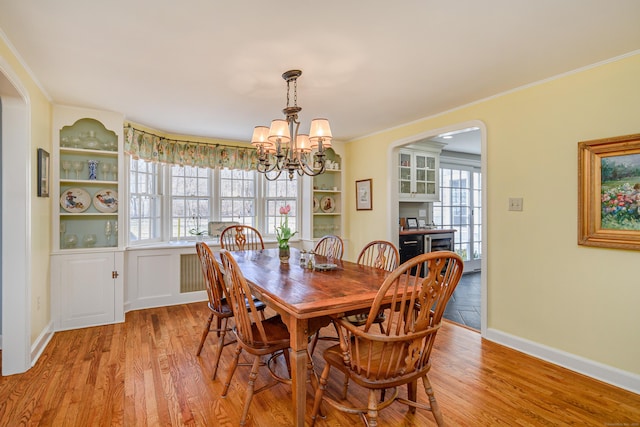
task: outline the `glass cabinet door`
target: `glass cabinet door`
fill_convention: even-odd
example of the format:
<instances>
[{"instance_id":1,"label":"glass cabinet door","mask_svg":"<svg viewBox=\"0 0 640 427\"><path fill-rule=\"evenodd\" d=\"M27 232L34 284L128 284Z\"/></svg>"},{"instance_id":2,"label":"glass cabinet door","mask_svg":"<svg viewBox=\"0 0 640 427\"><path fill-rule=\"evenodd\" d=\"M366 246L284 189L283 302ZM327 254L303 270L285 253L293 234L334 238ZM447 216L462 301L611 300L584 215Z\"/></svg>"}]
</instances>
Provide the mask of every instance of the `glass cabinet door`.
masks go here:
<instances>
[{"instance_id":1,"label":"glass cabinet door","mask_svg":"<svg viewBox=\"0 0 640 427\"><path fill-rule=\"evenodd\" d=\"M411 178L412 155L409 153L405 153L401 152L399 155L399 190L400 194L410 195L412 191L411 186Z\"/></svg>"}]
</instances>

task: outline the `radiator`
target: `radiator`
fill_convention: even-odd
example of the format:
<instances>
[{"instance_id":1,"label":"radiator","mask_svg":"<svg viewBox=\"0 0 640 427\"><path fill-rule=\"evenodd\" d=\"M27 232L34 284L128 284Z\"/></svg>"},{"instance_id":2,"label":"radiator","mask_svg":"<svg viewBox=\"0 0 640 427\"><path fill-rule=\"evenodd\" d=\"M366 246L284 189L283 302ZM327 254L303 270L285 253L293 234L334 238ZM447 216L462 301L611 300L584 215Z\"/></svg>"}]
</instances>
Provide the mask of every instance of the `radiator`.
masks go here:
<instances>
[{"instance_id":1,"label":"radiator","mask_svg":"<svg viewBox=\"0 0 640 427\"><path fill-rule=\"evenodd\" d=\"M180 292L183 293L206 290L201 266L199 258L197 254L182 254L180 257Z\"/></svg>"}]
</instances>

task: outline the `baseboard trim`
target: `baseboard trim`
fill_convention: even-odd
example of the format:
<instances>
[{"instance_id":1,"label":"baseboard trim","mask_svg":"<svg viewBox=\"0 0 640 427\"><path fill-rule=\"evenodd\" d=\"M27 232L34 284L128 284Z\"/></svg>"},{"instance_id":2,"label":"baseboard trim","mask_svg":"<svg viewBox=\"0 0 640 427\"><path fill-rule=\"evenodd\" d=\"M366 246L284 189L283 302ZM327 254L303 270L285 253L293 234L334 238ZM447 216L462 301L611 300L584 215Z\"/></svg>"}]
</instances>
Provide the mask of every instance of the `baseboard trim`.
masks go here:
<instances>
[{"instance_id":1,"label":"baseboard trim","mask_svg":"<svg viewBox=\"0 0 640 427\"><path fill-rule=\"evenodd\" d=\"M590 377L624 389L635 393L640 394L640 375L636 374L613 367L566 352L531 341L494 329L487 329L484 338L497 343L535 357Z\"/></svg>"},{"instance_id":2,"label":"baseboard trim","mask_svg":"<svg viewBox=\"0 0 640 427\"><path fill-rule=\"evenodd\" d=\"M31 367L33 367L52 338L54 334L53 322L50 322L43 330L32 345L31 348Z\"/></svg>"}]
</instances>

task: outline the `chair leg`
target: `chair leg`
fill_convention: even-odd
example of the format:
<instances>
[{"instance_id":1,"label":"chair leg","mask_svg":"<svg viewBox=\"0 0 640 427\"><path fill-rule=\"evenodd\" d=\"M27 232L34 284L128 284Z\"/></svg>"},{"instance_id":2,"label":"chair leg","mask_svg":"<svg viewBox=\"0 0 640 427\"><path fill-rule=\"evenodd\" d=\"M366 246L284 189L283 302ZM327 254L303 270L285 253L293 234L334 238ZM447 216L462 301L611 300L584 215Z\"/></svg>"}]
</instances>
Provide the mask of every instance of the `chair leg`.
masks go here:
<instances>
[{"instance_id":1,"label":"chair leg","mask_svg":"<svg viewBox=\"0 0 640 427\"><path fill-rule=\"evenodd\" d=\"M313 408L312 413L312 419L311 426L313 426L318 415L320 411L320 407L324 391L326 387L327 381L330 371L330 365L327 363L324 368L319 380L319 384L316 390L315 395Z\"/></svg>"},{"instance_id":2,"label":"chair leg","mask_svg":"<svg viewBox=\"0 0 640 427\"><path fill-rule=\"evenodd\" d=\"M425 375L422 379L425 391L428 396L430 402L431 410L438 426L443 426L445 425L443 416L438 404L432 387L427 375Z\"/></svg>"},{"instance_id":3,"label":"chair leg","mask_svg":"<svg viewBox=\"0 0 640 427\"><path fill-rule=\"evenodd\" d=\"M351 377L347 374L346 373L344 377L343 388L342 399L346 399L347 397L348 386L350 378Z\"/></svg>"},{"instance_id":4,"label":"chair leg","mask_svg":"<svg viewBox=\"0 0 640 427\"><path fill-rule=\"evenodd\" d=\"M220 317L216 317L216 326L217 336L220 337L221 332L222 320Z\"/></svg>"},{"instance_id":5,"label":"chair leg","mask_svg":"<svg viewBox=\"0 0 640 427\"><path fill-rule=\"evenodd\" d=\"M375 390L371 389L369 392L368 405L367 418L368 423L366 424L371 427L377 427L378 425L377 421L378 413L378 402Z\"/></svg>"},{"instance_id":6,"label":"chair leg","mask_svg":"<svg viewBox=\"0 0 640 427\"><path fill-rule=\"evenodd\" d=\"M414 381L407 383L407 399L413 402L417 402L417 381ZM417 411L415 406L409 406L409 412L413 414Z\"/></svg>"},{"instance_id":7,"label":"chair leg","mask_svg":"<svg viewBox=\"0 0 640 427\"><path fill-rule=\"evenodd\" d=\"M314 354L315 348L319 339L320 330L318 330L314 335L314 336L311 343L311 348L309 352L311 356Z\"/></svg>"},{"instance_id":8,"label":"chair leg","mask_svg":"<svg viewBox=\"0 0 640 427\"><path fill-rule=\"evenodd\" d=\"M213 319L214 315L215 314L211 313L208 319L205 330L203 331L201 339L197 353L197 356L199 356L203 347L205 341L210 331L211 324Z\"/></svg>"},{"instance_id":9,"label":"chair leg","mask_svg":"<svg viewBox=\"0 0 640 427\"><path fill-rule=\"evenodd\" d=\"M242 352L242 347L238 344L235 351L234 358L232 359L232 363L227 374L227 379L226 377L225 383L222 394L222 397L226 397L230 384L232 378L238 365L239 357Z\"/></svg>"},{"instance_id":10,"label":"chair leg","mask_svg":"<svg viewBox=\"0 0 640 427\"><path fill-rule=\"evenodd\" d=\"M218 333L219 337L215 355L214 358L214 371L212 376L212 380L215 380L217 373L220 357L221 359L221 354L224 347L224 342L226 333L228 318L225 318L223 324L224 325L218 325ZM218 319L218 323L222 323L219 317Z\"/></svg>"},{"instance_id":11,"label":"chair leg","mask_svg":"<svg viewBox=\"0 0 640 427\"><path fill-rule=\"evenodd\" d=\"M260 361L261 361L259 356L255 356L251 371L249 377L248 386L246 392L244 407L241 420L239 425L245 425L248 414L251 401L252 400L255 388L255 382L257 378L258 374L258 370L260 365Z\"/></svg>"}]
</instances>

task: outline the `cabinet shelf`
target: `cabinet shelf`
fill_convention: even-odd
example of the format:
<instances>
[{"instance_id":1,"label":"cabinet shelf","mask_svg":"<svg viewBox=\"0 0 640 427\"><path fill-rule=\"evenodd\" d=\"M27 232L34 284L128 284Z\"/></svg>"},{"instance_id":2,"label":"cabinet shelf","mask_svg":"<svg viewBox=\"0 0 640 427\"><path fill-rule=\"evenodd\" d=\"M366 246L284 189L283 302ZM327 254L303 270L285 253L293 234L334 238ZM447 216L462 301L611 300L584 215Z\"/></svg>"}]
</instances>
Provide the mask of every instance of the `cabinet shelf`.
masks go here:
<instances>
[{"instance_id":1,"label":"cabinet shelf","mask_svg":"<svg viewBox=\"0 0 640 427\"><path fill-rule=\"evenodd\" d=\"M59 180L61 185L67 184L86 185L117 185L118 183L117 181L107 180L94 180L72 179L68 179L64 178Z\"/></svg>"},{"instance_id":2,"label":"cabinet shelf","mask_svg":"<svg viewBox=\"0 0 640 427\"><path fill-rule=\"evenodd\" d=\"M313 189L314 193L325 193L340 194L341 192L341 190L323 190Z\"/></svg>"},{"instance_id":3,"label":"cabinet shelf","mask_svg":"<svg viewBox=\"0 0 640 427\"><path fill-rule=\"evenodd\" d=\"M116 216L117 218L118 213L116 212L111 213L95 212L84 212L78 213L60 212L59 215L62 216L74 217L91 216L112 216L110 217Z\"/></svg>"},{"instance_id":4,"label":"cabinet shelf","mask_svg":"<svg viewBox=\"0 0 640 427\"><path fill-rule=\"evenodd\" d=\"M65 154L70 154L93 155L99 155L111 157L117 157L119 152L115 151L99 150L92 149L74 148L64 147L60 147L60 153Z\"/></svg>"},{"instance_id":5,"label":"cabinet shelf","mask_svg":"<svg viewBox=\"0 0 640 427\"><path fill-rule=\"evenodd\" d=\"M329 213L321 212L316 212L312 214L315 216L338 216L342 214L339 212L333 212Z\"/></svg>"}]
</instances>

